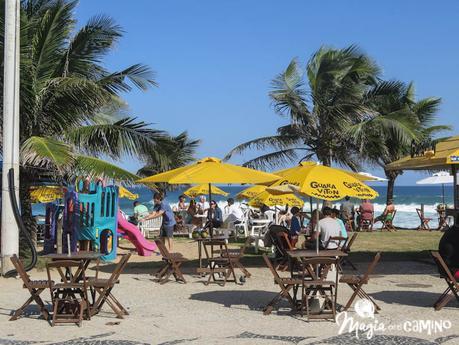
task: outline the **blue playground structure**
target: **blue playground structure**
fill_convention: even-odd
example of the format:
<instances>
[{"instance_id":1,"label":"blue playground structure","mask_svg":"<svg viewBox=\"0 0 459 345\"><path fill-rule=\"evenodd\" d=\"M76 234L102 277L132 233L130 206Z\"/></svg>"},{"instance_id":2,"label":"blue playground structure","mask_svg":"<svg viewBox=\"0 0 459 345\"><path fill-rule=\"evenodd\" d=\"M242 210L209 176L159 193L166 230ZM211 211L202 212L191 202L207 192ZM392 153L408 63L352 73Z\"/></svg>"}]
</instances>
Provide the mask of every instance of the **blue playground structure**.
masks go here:
<instances>
[{"instance_id":1,"label":"blue playground structure","mask_svg":"<svg viewBox=\"0 0 459 345\"><path fill-rule=\"evenodd\" d=\"M56 204L50 206L50 213L47 236L45 236L45 252L50 252L57 249L57 224L59 217L58 213L63 211L62 238L62 251L66 253L69 247L72 252L76 251L78 241L80 250L87 250L98 251L104 254L101 259L106 261L110 261L116 258L117 247L118 190L118 186L104 186L103 181L99 180L95 182L91 182L86 179L79 179L75 185L74 190L70 189L65 194L63 207L57 207ZM70 238L70 246L66 243Z\"/></svg>"}]
</instances>

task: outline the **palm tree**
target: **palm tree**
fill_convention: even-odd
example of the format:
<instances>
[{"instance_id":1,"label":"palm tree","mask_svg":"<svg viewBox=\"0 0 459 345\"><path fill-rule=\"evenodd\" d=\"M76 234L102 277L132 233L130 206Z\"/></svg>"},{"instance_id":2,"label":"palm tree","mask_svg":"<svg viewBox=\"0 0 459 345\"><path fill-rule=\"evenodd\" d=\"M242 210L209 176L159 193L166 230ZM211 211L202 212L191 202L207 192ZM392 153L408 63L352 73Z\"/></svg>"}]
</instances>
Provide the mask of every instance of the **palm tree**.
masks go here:
<instances>
[{"instance_id":1,"label":"palm tree","mask_svg":"<svg viewBox=\"0 0 459 345\"><path fill-rule=\"evenodd\" d=\"M237 146L225 157L227 159L250 148L262 150L273 149L274 151L262 155L246 162L246 166L261 168L271 168L295 161L315 158L328 166L335 163L355 170L359 165L356 146L352 138L346 135L346 128L362 121L371 110L361 101L370 87L376 84L380 71L374 61L355 46L350 46L343 49L338 49L322 47L311 57L304 74L296 59L292 60L285 71L280 74L273 80L270 94L276 114L290 118L289 124L279 128L276 135L255 139Z\"/></svg>"},{"instance_id":2,"label":"palm tree","mask_svg":"<svg viewBox=\"0 0 459 345\"><path fill-rule=\"evenodd\" d=\"M136 157L147 162L153 157L165 166L174 160L168 156L173 148L178 150L181 141L163 131L152 129L149 125L129 115L120 96L134 87L145 91L156 84L152 70L145 65L136 64L117 71L109 71L103 65L103 59L122 36L123 31L111 18L103 15L93 17L80 30L75 31L76 22L73 13L78 1L70 0L26 0L21 2L20 101L21 187L21 206L25 217L30 219L31 211L28 189L37 176L60 180L70 181L78 175L98 176L126 182L133 182L139 177L121 168L117 161L127 156ZM4 10L4 0L0 0L0 64L3 64ZM183 152L183 156L193 156L193 149ZM1 75L0 86L4 87ZM0 132L0 144L3 136ZM4 105L1 97L0 104Z\"/></svg>"},{"instance_id":3,"label":"palm tree","mask_svg":"<svg viewBox=\"0 0 459 345\"><path fill-rule=\"evenodd\" d=\"M438 132L452 129L448 126L439 125L435 126L433 124L441 102L441 98L429 97L416 101L413 83L406 84L399 81L381 81L368 92L365 98L366 104L375 110L378 115L350 128L348 132L354 139L359 148L360 155L370 163L383 169L388 180L387 193L387 201L393 199L395 180L403 171L393 171L385 169L386 165L403 157L410 154L411 146L431 142Z\"/></svg>"}]
</instances>

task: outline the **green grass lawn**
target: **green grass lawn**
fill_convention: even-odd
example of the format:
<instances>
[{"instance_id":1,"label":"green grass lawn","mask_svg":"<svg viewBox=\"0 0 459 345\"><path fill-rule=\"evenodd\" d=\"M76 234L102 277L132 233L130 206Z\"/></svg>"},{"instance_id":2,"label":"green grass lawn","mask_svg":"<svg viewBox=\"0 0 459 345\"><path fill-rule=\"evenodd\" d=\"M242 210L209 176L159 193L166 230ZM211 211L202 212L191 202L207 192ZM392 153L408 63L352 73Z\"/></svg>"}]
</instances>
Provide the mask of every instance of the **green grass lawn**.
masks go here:
<instances>
[{"instance_id":1,"label":"green grass lawn","mask_svg":"<svg viewBox=\"0 0 459 345\"><path fill-rule=\"evenodd\" d=\"M443 233L436 231L429 232L423 231L401 230L397 232L366 232L358 233L358 236L352 248L352 257L358 261L368 261L376 252L380 251L384 253L385 260L403 261L408 260L426 260L431 261L429 251L438 249L438 244ZM47 260L40 257L39 258L36 268L40 270L45 269ZM197 245L188 238L184 237L176 237L173 241L182 242L187 242L194 246ZM242 246L245 241L241 239L237 242L231 242L231 246ZM132 246L128 241L122 239L119 243L123 246L128 247ZM262 251L255 255L252 250L247 253L247 257L255 257L261 255Z\"/></svg>"},{"instance_id":2,"label":"green grass lawn","mask_svg":"<svg viewBox=\"0 0 459 345\"><path fill-rule=\"evenodd\" d=\"M384 253L385 260L422 260L426 259L431 262L430 253L431 250L438 250L438 244L443 233L436 231L428 232L424 231L406 230L401 230L396 232L383 232L359 233L357 238L352 248L352 256L359 258L372 257L376 252L380 251Z\"/></svg>"},{"instance_id":3,"label":"green grass lawn","mask_svg":"<svg viewBox=\"0 0 459 345\"><path fill-rule=\"evenodd\" d=\"M374 252L378 251L397 252L415 252L437 250L438 248L438 243L443 233L436 231L429 232L423 231L401 230L396 232L371 232L359 233L357 238L352 248L353 252Z\"/></svg>"}]
</instances>

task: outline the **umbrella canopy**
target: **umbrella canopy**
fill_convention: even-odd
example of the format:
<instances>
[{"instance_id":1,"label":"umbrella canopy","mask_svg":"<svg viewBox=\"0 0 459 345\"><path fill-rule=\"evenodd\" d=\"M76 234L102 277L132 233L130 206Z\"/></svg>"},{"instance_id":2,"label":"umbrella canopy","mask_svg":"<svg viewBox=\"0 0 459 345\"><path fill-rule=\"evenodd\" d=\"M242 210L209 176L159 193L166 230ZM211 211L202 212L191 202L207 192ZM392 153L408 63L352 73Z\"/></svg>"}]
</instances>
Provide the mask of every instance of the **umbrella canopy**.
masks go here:
<instances>
[{"instance_id":1,"label":"umbrella canopy","mask_svg":"<svg viewBox=\"0 0 459 345\"><path fill-rule=\"evenodd\" d=\"M454 177L447 172L443 171L435 173L431 176L417 181L416 184L424 185L431 184L452 184L454 179Z\"/></svg>"},{"instance_id":2,"label":"umbrella canopy","mask_svg":"<svg viewBox=\"0 0 459 345\"><path fill-rule=\"evenodd\" d=\"M217 184L244 183L252 184L265 183L271 183L278 180L279 176L272 174L231 164L224 163L219 159L211 157L207 157L196 162L196 163L145 178L138 181L140 183L165 182L172 184L194 184L213 183Z\"/></svg>"},{"instance_id":3,"label":"umbrella canopy","mask_svg":"<svg viewBox=\"0 0 459 345\"><path fill-rule=\"evenodd\" d=\"M188 189L184 192L184 194L192 198L194 198L200 195L204 195L209 193L209 186L206 184L200 184L202 185L195 186ZM214 195L214 194L226 196L230 194L215 186L211 186L210 192Z\"/></svg>"},{"instance_id":4,"label":"umbrella canopy","mask_svg":"<svg viewBox=\"0 0 459 345\"><path fill-rule=\"evenodd\" d=\"M119 186L119 197L122 198L126 198L130 200L135 200L139 198L139 195L131 192L129 190L122 186Z\"/></svg>"},{"instance_id":5,"label":"umbrella canopy","mask_svg":"<svg viewBox=\"0 0 459 345\"><path fill-rule=\"evenodd\" d=\"M37 187L32 187L31 190L30 194L31 200L33 203L46 203L51 202L55 200L63 198L64 192L63 187L59 186L39 186Z\"/></svg>"},{"instance_id":6,"label":"umbrella canopy","mask_svg":"<svg viewBox=\"0 0 459 345\"><path fill-rule=\"evenodd\" d=\"M374 176L368 173L362 172L358 172L358 173L342 169L336 168L332 168L334 169L348 174L361 181L387 181L387 179L379 178L381 177ZM290 174L290 173L294 172L298 169L298 165L294 167L285 169L273 172L277 175L283 177ZM312 161L308 161L304 162L301 162L300 165L317 165L317 163Z\"/></svg>"},{"instance_id":7,"label":"umbrella canopy","mask_svg":"<svg viewBox=\"0 0 459 345\"><path fill-rule=\"evenodd\" d=\"M292 191L287 194L274 194L266 189L266 190L259 194L249 201L249 206L256 207L261 207L263 204L267 206L283 206L287 205L290 207L297 207L302 208L304 204L304 201L294 195Z\"/></svg>"},{"instance_id":8,"label":"umbrella canopy","mask_svg":"<svg viewBox=\"0 0 459 345\"><path fill-rule=\"evenodd\" d=\"M256 184L276 182L280 177L276 175L235 165L224 163L219 159L211 157L207 157L196 162L196 163L145 178L138 181L140 183L166 182L170 184L201 184L208 183L209 200L212 199L211 183L219 184L242 183ZM213 235L213 227L212 222L209 222L210 232L211 238ZM212 209L210 209L208 215L210 220L212 216Z\"/></svg>"},{"instance_id":9,"label":"umbrella canopy","mask_svg":"<svg viewBox=\"0 0 459 345\"><path fill-rule=\"evenodd\" d=\"M379 195L376 191L366 185L361 181L353 176L342 170L320 165L314 162L302 162L296 167L289 169L288 173L283 174L282 179L273 184L273 187L285 184L293 185L296 191L318 199L331 201L343 199L346 196L354 197L362 199L374 199Z\"/></svg>"},{"instance_id":10,"label":"umbrella canopy","mask_svg":"<svg viewBox=\"0 0 459 345\"><path fill-rule=\"evenodd\" d=\"M266 190L266 186L260 185L255 185L253 186L252 186L243 190L236 195L236 199L240 200L243 199L251 199Z\"/></svg>"},{"instance_id":11,"label":"umbrella canopy","mask_svg":"<svg viewBox=\"0 0 459 345\"><path fill-rule=\"evenodd\" d=\"M424 185L431 184L441 184L442 186L442 203L445 204L445 190L444 185L446 184L450 184L454 183L454 176L450 175L449 173L444 171L440 171L440 172L435 173L431 176L417 181L416 184Z\"/></svg>"}]
</instances>

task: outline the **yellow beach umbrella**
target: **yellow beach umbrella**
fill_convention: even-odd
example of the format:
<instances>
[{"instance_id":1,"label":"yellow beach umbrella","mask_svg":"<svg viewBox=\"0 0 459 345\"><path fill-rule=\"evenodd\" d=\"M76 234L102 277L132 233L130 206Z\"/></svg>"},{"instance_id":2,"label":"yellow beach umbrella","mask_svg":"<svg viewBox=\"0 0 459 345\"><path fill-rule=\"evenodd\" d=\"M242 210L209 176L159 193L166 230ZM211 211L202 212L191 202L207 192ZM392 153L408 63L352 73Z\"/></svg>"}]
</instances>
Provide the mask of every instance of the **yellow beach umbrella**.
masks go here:
<instances>
[{"instance_id":1,"label":"yellow beach umbrella","mask_svg":"<svg viewBox=\"0 0 459 345\"><path fill-rule=\"evenodd\" d=\"M207 157L196 162L196 163L144 178L139 180L138 183L145 183L166 182L170 184L219 184L242 183L256 184L263 183L272 183L278 180L280 177L276 175L223 162L219 159L211 157Z\"/></svg>"},{"instance_id":2,"label":"yellow beach umbrella","mask_svg":"<svg viewBox=\"0 0 459 345\"><path fill-rule=\"evenodd\" d=\"M30 192L30 196L33 203L46 203L51 202L55 200L63 198L64 192L63 187L59 186L40 186L36 187L32 187Z\"/></svg>"},{"instance_id":3,"label":"yellow beach umbrella","mask_svg":"<svg viewBox=\"0 0 459 345\"><path fill-rule=\"evenodd\" d=\"M202 185L195 186L188 189L184 192L184 194L192 198L194 198L200 195L205 195L209 193L209 188L207 184L200 184ZM215 186L211 186L211 195L215 195L213 194L226 196L230 193L228 193L219 188Z\"/></svg>"},{"instance_id":4,"label":"yellow beach umbrella","mask_svg":"<svg viewBox=\"0 0 459 345\"><path fill-rule=\"evenodd\" d=\"M140 195L133 193L124 187L123 186L119 186L119 197L122 198L126 198L130 200L135 200L139 198L139 196Z\"/></svg>"},{"instance_id":5,"label":"yellow beach umbrella","mask_svg":"<svg viewBox=\"0 0 459 345\"><path fill-rule=\"evenodd\" d=\"M363 199L375 199L379 194L374 190L355 177L349 174L341 169L337 169L321 165L314 162L302 162L296 167L289 169L288 173L283 174L283 178L273 184L273 187L286 184L295 186L293 188L299 193L319 199L333 201L342 199L347 196Z\"/></svg>"},{"instance_id":6,"label":"yellow beach umbrella","mask_svg":"<svg viewBox=\"0 0 459 345\"><path fill-rule=\"evenodd\" d=\"M236 199L240 200L245 199L251 199L258 195L266 190L266 186L260 185L254 185L243 190L236 195Z\"/></svg>"},{"instance_id":7,"label":"yellow beach umbrella","mask_svg":"<svg viewBox=\"0 0 459 345\"><path fill-rule=\"evenodd\" d=\"M256 207L261 207L263 204L267 206L283 206L287 205L290 207L297 207L302 208L304 204L304 201L294 195L292 191L290 193L282 194L273 194L267 190L266 190L256 196L249 201L249 206Z\"/></svg>"},{"instance_id":8,"label":"yellow beach umbrella","mask_svg":"<svg viewBox=\"0 0 459 345\"><path fill-rule=\"evenodd\" d=\"M144 183L165 182L171 184L201 184L208 183L209 200L212 200L211 188L211 184L247 183L251 184L272 183L278 180L279 176L272 174L223 162L219 159L211 157L207 157L200 160L193 164L141 179L138 183ZM212 222L209 229L212 237Z\"/></svg>"}]
</instances>

